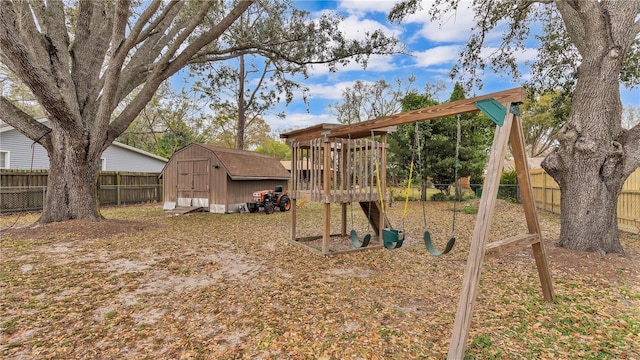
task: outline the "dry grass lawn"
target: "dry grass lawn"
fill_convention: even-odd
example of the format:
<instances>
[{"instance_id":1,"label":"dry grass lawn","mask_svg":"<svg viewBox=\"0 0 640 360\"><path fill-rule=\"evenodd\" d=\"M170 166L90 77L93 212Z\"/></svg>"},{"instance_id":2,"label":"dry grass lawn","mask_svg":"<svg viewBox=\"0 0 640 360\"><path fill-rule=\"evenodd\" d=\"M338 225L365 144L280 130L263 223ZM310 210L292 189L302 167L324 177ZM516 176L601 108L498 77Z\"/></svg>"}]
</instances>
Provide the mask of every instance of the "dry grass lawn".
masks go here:
<instances>
[{"instance_id":1,"label":"dry grass lawn","mask_svg":"<svg viewBox=\"0 0 640 360\"><path fill-rule=\"evenodd\" d=\"M407 219L401 220L402 204L395 204L388 212L394 226L404 228L409 238L401 249L390 251L382 249L329 257L322 257L288 243L289 219L288 213L223 215L204 213L176 216L167 215L158 204L102 209L107 220L96 223L74 221L31 228L39 214L0 216L0 358L13 359L439 359L446 358L475 216L458 211L456 225L457 244L451 254L437 258L427 254L420 241L424 228L420 203L413 202ZM601 256L564 250L553 246L559 231L558 216L541 212L540 219L558 300L552 304L544 302L530 248L486 260L467 348L468 359L640 359L640 243L636 234L620 234L627 254ZM498 239L526 231L521 205L499 202L492 228L492 238ZM427 203L427 220L434 240L440 248L451 233L451 203ZM321 205L309 203L299 212L301 236L321 234ZM358 212L352 226L362 233L367 231L366 219ZM339 231L339 213L335 210L335 231Z\"/></svg>"}]
</instances>

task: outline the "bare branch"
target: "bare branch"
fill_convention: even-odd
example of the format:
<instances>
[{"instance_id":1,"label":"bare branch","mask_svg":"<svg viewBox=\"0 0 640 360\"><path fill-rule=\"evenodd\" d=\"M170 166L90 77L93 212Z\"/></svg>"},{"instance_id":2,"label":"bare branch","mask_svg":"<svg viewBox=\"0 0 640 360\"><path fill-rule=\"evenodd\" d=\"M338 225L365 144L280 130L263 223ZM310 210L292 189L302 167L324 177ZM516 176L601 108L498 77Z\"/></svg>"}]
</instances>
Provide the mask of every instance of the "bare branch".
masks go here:
<instances>
[{"instance_id":1,"label":"bare branch","mask_svg":"<svg viewBox=\"0 0 640 360\"><path fill-rule=\"evenodd\" d=\"M0 13L0 50L3 54L3 59L7 60L6 65L13 72L29 87L40 103L51 115L60 121L62 126L72 126L76 114L66 101L60 92L49 90L58 88L56 82L50 71L49 54L44 41L37 29L26 1L21 3L21 8L16 9L13 3L3 1Z\"/></svg>"},{"instance_id":2,"label":"bare branch","mask_svg":"<svg viewBox=\"0 0 640 360\"><path fill-rule=\"evenodd\" d=\"M160 54L163 48L168 45L180 30L182 26L179 24L175 26L167 32L172 23L174 18L178 15L185 2L179 1L176 3L171 3L171 7L160 16L161 20L156 19L153 23L138 36L137 44L143 43L136 50L129 61L122 70L119 83L115 102L118 103L124 99L130 92L144 82L148 73L152 71L154 62ZM148 35L143 39L143 33Z\"/></svg>"},{"instance_id":3,"label":"bare branch","mask_svg":"<svg viewBox=\"0 0 640 360\"><path fill-rule=\"evenodd\" d=\"M247 102L249 104L254 103L257 92L261 89L261 87L268 72L268 68L270 63L269 61L265 61L264 67L261 74L260 78L258 82L255 86L253 91L250 97Z\"/></svg>"},{"instance_id":4,"label":"bare branch","mask_svg":"<svg viewBox=\"0 0 640 360\"><path fill-rule=\"evenodd\" d=\"M90 139L90 150L92 154L99 154L104 150L103 145L106 136L106 131L112 112L116 105L114 99L116 94L118 81L120 72L128 51L126 47L125 33L129 14L130 0L121 0L116 3L110 43L111 47L112 57L108 63L107 69L103 75L104 83L100 100L94 121L93 129L89 135ZM129 43L135 43L132 39Z\"/></svg>"},{"instance_id":5,"label":"bare branch","mask_svg":"<svg viewBox=\"0 0 640 360\"><path fill-rule=\"evenodd\" d=\"M185 41L206 16L210 8L214 4L211 2L206 2L207 5L201 7L197 15L190 18L190 20L178 35L171 43L166 52L156 65L154 72L161 71L170 63L174 56L183 45ZM210 42L201 44L196 51ZM190 47L189 45L185 51Z\"/></svg>"},{"instance_id":6,"label":"bare branch","mask_svg":"<svg viewBox=\"0 0 640 360\"><path fill-rule=\"evenodd\" d=\"M141 39L145 39L147 36L142 33L148 34L148 33L153 31L156 24L162 21L162 15L166 14L175 4L175 0L166 6L168 7L164 9L160 17L156 19L145 28L145 26L158 9L161 4L161 0L154 0L145 10L140 16L131 30L127 39L128 44L124 47L128 51L141 41Z\"/></svg>"},{"instance_id":7,"label":"bare branch","mask_svg":"<svg viewBox=\"0 0 640 360\"><path fill-rule=\"evenodd\" d=\"M72 76L74 80L81 114L82 117L93 117L96 110L96 100L100 93L103 83L100 77L106 53L108 51L113 19L112 13L99 8L105 4L84 0L79 3L75 39L69 51L72 64Z\"/></svg>"},{"instance_id":8,"label":"bare branch","mask_svg":"<svg viewBox=\"0 0 640 360\"><path fill-rule=\"evenodd\" d=\"M593 47L599 44L594 41L595 37L589 37L587 42L588 34L598 34L605 28L604 19L600 18L592 18L595 21L587 22L582 18L582 14L597 13L601 12L600 3L596 0L573 0L569 1L556 1L555 4L563 19L566 28L577 49L582 55L587 51L587 47Z\"/></svg>"},{"instance_id":9,"label":"bare branch","mask_svg":"<svg viewBox=\"0 0 640 360\"><path fill-rule=\"evenodd\" d=\"M152 97L160 83L178 71L203 47L218 38L236 19L240 17L245 10L255 2L251 1L241 1L217 24L201 35L193 41L173 60L166 59L167 63L165 66L156 66L151 75L147 79L143 88L134 101L127 105L120 115L110 124L104 148L120 134L124 131L135 117Z\"/></svg>"},{"instance_id":10,"label":"bare branch","mask_svg":"<svg viewBox=\"0 0 640 360\"><path fill-rule=\"evenodd\" d=\"M45 149L50 150L51 145L49 133L51 129L35 120L3 96L0 96L0 119L13 127L29 138L34 141L38 141Z\"/></svg>"},{"instance_id":11,"label":"bare branch","mask_svg":"<svg viewBox=\"0 0 640 360\"><path fill-rule=\"evenodd\" d=\"M640 20L639 20L635 22L633 26L633 30L631 32L631 36L634 38L640 34Z\"/></svg>"},{"instance_id":12,"label":"bare branch","mask_svg":"<svg viewBox=\"0 0 640 360\"><path fill-rule=\"evenodd\" d=\"M623 173L625 178L636 170L640 165L640 123L635 125L635 126L628 130L624 131L617 141L622 144L625 153Z\"/></svg>"}]
</instances>

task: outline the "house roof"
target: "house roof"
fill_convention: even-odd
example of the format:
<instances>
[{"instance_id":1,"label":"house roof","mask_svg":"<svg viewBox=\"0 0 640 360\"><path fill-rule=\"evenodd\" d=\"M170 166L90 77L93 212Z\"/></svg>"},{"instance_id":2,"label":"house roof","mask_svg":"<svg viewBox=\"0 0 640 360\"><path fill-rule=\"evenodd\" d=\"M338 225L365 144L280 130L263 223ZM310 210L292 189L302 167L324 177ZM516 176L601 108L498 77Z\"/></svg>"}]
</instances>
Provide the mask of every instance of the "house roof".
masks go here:
<instances>
[{"instance_id":1,"label":"house roof","mask_svg":"<svg viewBox=\"0 0 640 360\"><path fill-rule=\"evenodd\" d=\"M201 146L215 153L222 163L232 180L248 180L277 179L286 180L290 178L290 175L286 168L274 157L250 151L241 150L203 144L191 144Z\"/></svg>"},{"instance_id":2,"label":"house roof","mask_svg":"<svg viewBox=\"0 0 640 360\"><path fill-rule=\"evenodd\" d=\"M138 153L142 155L156 159L162 161L166 163L168 159L152 153L130 146L113 140L112 145L134 152ZM0 121L0 132L4 132L16 129L5 122ZM46 126L48 126L48 119L44 118L35 119Z\"/></svg>"},{"instance_id":3,"label":"house roof","mask_svg":"<svg viewBox=\"0 0 640 360\"><path fill-rule=\"evenodd\" d=\"M541 162L546 158L544 157L527 157L527 162L530 169L536 169L541 168ZM506 170L513 169L515 169L515 165L513 159L510 159L505 161L503 168Z\"/></svg>"},{"instance_id":4,"label":"house roof","mask_svg":"<svg viewBox=\"0 0 640 360\"><path fill-rule=\"evenodd\" d=\"M148 157L154 158L161 161L166 162L164 163L168 162L168 159L160 156L140 149L115 141L114 142L113 140L112 145L125 149L129 150L133 152L139 153Z\"/></svg>"}]
</instances>

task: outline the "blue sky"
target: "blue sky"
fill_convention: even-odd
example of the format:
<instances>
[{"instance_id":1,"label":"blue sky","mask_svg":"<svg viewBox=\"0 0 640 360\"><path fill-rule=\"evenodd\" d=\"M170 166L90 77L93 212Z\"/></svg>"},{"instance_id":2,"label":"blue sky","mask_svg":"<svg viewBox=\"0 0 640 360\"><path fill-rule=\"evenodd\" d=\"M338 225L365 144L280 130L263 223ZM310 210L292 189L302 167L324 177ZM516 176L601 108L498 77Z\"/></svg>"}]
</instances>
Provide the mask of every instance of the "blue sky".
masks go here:
<instances>
[{"instance_id":1,"label":"blue sky","mask_svg":"<svg viewBox=\"0 0 640 360\"><path fill-rule=\"evenodd\" d=\"M343 1L296 1L297 7L310 11L314 17L325 11L335 11L344 17L343 31L350 37L359 38L367 31L382 29L389 34L393 34L403 42L409 55L371 56L366 70L354 63L339 69L334 73L329 72L326 66L315 66L310 72L310 77L302 82L309 90L308 106L302 102L301 95L288 106L280 105L274 113L264 116L275 134L293 128L301 128L321 123L336 123L334 117L329 114L328 106L341 100L343 90L358 80L373 82L382 78L392 82L395 78L406 79L413 73L417 79L413 86L422 91L427 83L435 83L439 80L446 84L447 88L441 95L441 100L447 99L454 82L447 76L449 71L458 59L458 54L468 39L470 30L473 25L473 12L468 6L471 2L463 2L455 14L451 14L443 24L430 23L426 10L412 15L401 25L387 23L386 17L396 0L348 0ZM523 77L515 80L510 74L486 73L483 79L484 86L482 90L474 90L478 95L521 86L527 77L530 69L524 63L536 58L536 43L532 41L527 49L519 53L518 59ZM622 89L622 105L640 107L640 88L631 90ZM486 44L488 52L502 40L502 33L496 32L491 34ZM287 115L285 119L279 119L275 114L282 111ZM428 10L431 0L425 0L423 7Z\"/></svg>"}]
</instances>

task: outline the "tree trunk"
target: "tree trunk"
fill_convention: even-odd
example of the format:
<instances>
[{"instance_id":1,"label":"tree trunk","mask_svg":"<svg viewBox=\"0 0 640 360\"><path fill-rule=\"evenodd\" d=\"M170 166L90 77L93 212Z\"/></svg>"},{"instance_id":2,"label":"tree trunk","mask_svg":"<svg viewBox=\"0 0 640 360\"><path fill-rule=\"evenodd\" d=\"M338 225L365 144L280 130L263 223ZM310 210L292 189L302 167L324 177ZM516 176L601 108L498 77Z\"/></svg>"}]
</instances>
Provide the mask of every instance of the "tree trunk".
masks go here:
<instances>
[{"instance_id":1,"label":"tree trunk","mask_svg":"<svg viewBox=\"0 0 640 360\"><path fill-rule=\"evenodd\" d=\"M96 221L101 219L97 194L97 172L99 168L100 153L96 156L89 156L84 143L77 135L75 137L66 132L53 127L51 132L52 148L49 152L50 165L49 170L47 190L43 212L38 222L45 223L63 221L71 219L80 219Z\"/></svg>"},{"instance_id":2,"label":"tree trunk","mask_svg":"<svg viewBox=\"0 0 640 360\"><path fill-rule=\"evenodd\" d=\"M617 200L622 186L615 186L611 188L600 177L597 170L591 169L579 163L588 161L589 159L575 160L575 166L571 167L567 173L567 180L561 186L561 231L558 245L570 249L602 253L623 253L623 249L620 243L617 222Z\"/></svg>"},{"instance_id":3,"label":"tree trunk","mask_svg":"<svg viewBox=\"0 0 640 360\"><path fill-rule=\"evenodd\" d=\"M239 58L239 69L238 96L237 100L238 104L237 135L236 141L236 145L237 149L244 150L244 142L246 123L246 115L245 102L244 87L246 78L244 57L242 54Z\"/></svg>"},{"instance_id":4,"label":"tree trunk","mask_svg":"<svg viewBox=\"0 0 640 360\"><path fill-rule=\"evenodd\" d=\"M585 57L580 69L580 75L573 97L572 109L567 123L559 135L559 147L544 160L542 166L559 184L561 192L561 231L558 245L570 249L602 253L624 253L620 243L617 222L617 201L624 182L629 175L623 171L625 153L623 146L617 141L623 132L620 125L622 105L620 101L617 59L606 52L604 56Z\"/></svg>"}]
</instances>

